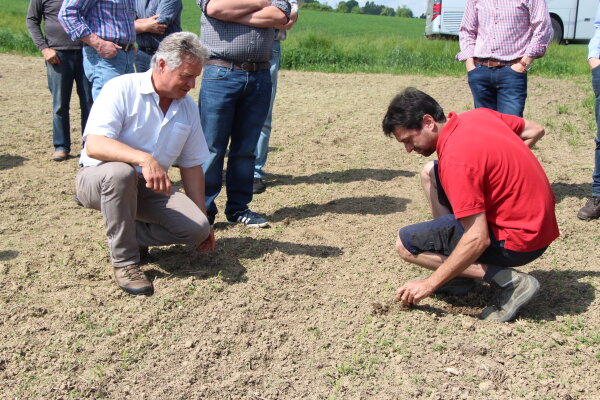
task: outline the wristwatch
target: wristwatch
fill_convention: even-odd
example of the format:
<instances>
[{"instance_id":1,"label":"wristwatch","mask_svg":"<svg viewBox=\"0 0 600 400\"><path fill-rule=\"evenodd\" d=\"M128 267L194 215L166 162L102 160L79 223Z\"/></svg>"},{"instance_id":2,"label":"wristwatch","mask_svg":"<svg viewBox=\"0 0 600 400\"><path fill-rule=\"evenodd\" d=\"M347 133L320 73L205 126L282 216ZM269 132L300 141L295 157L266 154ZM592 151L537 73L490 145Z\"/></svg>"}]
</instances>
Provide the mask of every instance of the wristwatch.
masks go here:
<instances>
[{"instance_id":1,"label":"wristwatch","mask_svg":"<svg viewBox=\"0 0 600 400\"><path fill-rule=\"evenodd\" d=\"M523 61L519 61L519 65L520 64L524 67L525 71L526 72L527 72L532 68L532 64L527 64Z\"/></svg>"}]
</instances>

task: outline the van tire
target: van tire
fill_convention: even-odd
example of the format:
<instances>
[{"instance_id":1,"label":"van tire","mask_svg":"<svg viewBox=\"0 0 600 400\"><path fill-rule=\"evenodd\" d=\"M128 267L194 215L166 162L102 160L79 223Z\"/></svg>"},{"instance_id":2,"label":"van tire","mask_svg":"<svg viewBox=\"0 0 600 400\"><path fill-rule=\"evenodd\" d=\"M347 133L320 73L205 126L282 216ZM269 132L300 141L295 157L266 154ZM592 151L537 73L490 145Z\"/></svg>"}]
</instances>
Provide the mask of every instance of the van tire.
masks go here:
<instances>
[{"instance_id":1,"label":"van tire","mask_svg":"<svg viewBox=\"0 0 600 400\"><path fill-rule=\"evenodd\" d=\"M553 16L551 18L551 22L553 30L553 32L552 41L553 41L559 44L562 42L563 38L563 29L560 20Z\"/></svg>"}]
</instances>

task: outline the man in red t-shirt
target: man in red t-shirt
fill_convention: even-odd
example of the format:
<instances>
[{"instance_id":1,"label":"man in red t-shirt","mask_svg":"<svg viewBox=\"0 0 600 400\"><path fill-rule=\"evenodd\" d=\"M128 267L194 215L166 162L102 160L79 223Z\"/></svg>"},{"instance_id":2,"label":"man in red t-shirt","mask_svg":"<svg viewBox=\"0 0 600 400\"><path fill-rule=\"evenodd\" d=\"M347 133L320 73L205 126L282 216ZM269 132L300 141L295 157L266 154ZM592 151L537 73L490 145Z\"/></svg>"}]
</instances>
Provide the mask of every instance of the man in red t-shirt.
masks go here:
<instances>
[{"instance_id":1,"label":"man in red t-shirt","mask_svg":"<svg viewBox=\"0 0 600 400\"><path fill-rule=\"evenodd\" d=\"M526 264L540 257L559 233L554 210L555 198L545 172L529 148L544 134L543 128L534 122L482 108L460 114L450 113L447 119L439 104L428 95L413 88L407 88L393 99L383 122L384 133L403 143L408 153L414 151L427 157L436 151L440 161L428 163L421 175L422 183L432 209L434 220L404 227L400 231L396 246L398 252L404 260L434 271L429 277L406 283L398 289L396 299L408 304L415 304L434 293L465 294L474 284L473 279L483 280L499 288L498 304L485 308L481 316L485 320L508 321L514 318L519 310L534 297L540 287L536 278L511 268Z\"/></svg>"}]
</instances>

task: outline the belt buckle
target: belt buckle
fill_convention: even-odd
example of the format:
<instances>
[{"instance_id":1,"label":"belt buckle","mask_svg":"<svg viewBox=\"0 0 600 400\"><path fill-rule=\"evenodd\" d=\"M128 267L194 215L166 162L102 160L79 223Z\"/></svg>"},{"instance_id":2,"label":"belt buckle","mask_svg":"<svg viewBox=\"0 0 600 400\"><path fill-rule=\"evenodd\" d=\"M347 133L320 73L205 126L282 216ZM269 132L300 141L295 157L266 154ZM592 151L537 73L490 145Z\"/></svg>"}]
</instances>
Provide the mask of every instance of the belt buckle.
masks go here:
<instances>
[{"instance_id":1,"label":"belt buckle","mask_svg":"<svg viewBox=\"0 0 600 400\"><path fill-rule=\"evenodd\" d=\"M248 62L244 62L240 64L240 67L243 71L248 72L256 72L257 68L257 63Z\"/></svg>"}]
</instances>

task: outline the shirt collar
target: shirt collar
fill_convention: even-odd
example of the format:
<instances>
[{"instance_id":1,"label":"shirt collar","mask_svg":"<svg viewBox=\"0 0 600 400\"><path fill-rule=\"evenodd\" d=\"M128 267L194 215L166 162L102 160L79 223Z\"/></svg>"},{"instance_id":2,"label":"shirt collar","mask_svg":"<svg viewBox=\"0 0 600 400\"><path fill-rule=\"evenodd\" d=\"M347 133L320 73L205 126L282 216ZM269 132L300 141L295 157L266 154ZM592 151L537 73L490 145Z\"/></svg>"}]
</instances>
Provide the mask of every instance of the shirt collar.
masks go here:
<instances>
[{"instance_id":1,"label":"shirt collar","mask_svg":"<svg viewBox=\"0 0 600 400\"><path fill-rule=\"evenodd\" d=\"M156 93L152 81L152 74L153 70L152 68L147 71L143 73L144 75L142 79L142 83L140 92L142 93L140 94L149 94Z\"/></svg>"},{"instance_id":2,"label":"shirt collar","mask_svg":"<svg viewBox=\"0 0 600 400\"><path fill-rule=\"evenodd\" d=\"M450 112L448 116L448 120L442 129L439 136L436 147L436 152L440 158L445 144L447 140L451 134L456 128L460 122L459 115L454 112Z\"/></svg>"}]
</instances>

